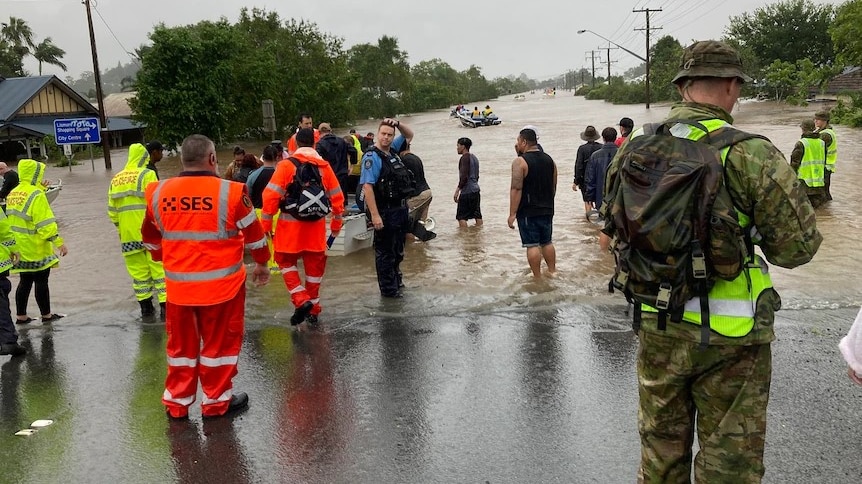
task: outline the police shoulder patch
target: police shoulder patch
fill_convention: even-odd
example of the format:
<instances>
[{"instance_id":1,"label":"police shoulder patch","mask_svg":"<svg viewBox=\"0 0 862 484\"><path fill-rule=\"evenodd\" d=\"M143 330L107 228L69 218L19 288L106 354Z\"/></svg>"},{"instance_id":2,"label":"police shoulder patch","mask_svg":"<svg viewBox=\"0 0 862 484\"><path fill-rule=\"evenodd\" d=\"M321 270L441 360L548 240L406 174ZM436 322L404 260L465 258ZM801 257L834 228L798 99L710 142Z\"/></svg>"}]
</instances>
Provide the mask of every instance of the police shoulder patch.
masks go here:
<instances>
[{"instance_id":1,"label":"police shoulder patch","mask_svg":"<svg viewBox=\"0 0 862 484\"><path fill-rule=\"evenodd\" d=\"M242 197L242 202L247 208L251 208L252 207L252 203L248 195L247 194L243 194Z\"/></svg>"},{"instance_id":2,"label":"police shoulder patch","mask_svg":"<svg viewBox=\"0 0 862 484\"><path fill-rule=\"evenodd\" d=\"M372 165L372 162L370 158L369 158L365 160L365 164L364 165L365 169L370 169Z\"/></svg>"}]
</instances>

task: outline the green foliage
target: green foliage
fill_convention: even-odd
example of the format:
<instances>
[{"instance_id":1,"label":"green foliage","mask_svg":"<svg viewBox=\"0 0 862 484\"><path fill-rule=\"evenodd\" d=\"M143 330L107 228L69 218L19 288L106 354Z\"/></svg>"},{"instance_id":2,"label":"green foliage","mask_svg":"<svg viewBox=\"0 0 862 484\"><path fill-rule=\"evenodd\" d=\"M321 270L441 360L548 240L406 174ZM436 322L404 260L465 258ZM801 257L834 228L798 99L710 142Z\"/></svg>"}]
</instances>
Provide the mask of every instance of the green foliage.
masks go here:
<instances>
[{"instance_id":1,"label":"green foliage","mask_svg":"<svg viewBox=\"0 0 862 484\"><path fill-rule=\"evenodd\" d=\"M786 0L770 4L739 16L731 17L726 32L728 38L734 40L740 45L750 48L765 65L777 60L793 63L801 59L810 59L816 66L831 63L834 58L831 39L827 30L831 23L834 15L833 7L828 4L818 5L809 0Z\"/></svg>"},{"instance_id":2,"label":"green foliage","mask_svg":"<svg viewBox=\"0 0 862 484\"><path fill-rule=\"evenodd\" d=\"M597 85L586 93L586 99L602 99L615 104L630 104L645 103L646 99L645 82L626 83L622 77L612 77L610 85L606 84Z\"/></svg>"},{"instance_id":3,"label":"green foliage","mask_svg":"<svg viewBox=\"0 0 862 484\"><path fill-rule=\"evenodd\" d=\"M34 33L25 20L12 16L9 21L0 24L0 76L9 77L20 77L30 75L23 69L23 60L27 55L32 56L39 62L39 75L42 75L42 63L55 65L66 71L66 66L61 60L65 54L64 50L54 44L49 36L36 45Z\"/></svg>"},{"instance_id":4,"label":"green foliage","mask_svg":"<svg viewBox=\"0 0 862 484\"><path fill-rule=\"evenodd\" d=\"M169 146L175 146L187 135L193 133L205 134L218 142L227 137L235 136L237 108L234 97L240 87L239 72L235 69L245 59L241 48L244 44L242 36L223 19L216 23L206 21L193 26L169 28L159 24L152 33L153 49L146 57L138 79L138 96L130 102L135 118L148 125L148 137L159 138Z\"/></svg>"},{"instance_id":5,"label":"green foliage","mask_svg":"<svg viewBox=\"0 0 862 484\"><path fill-rule=\"evenodd\" d=\"M836 106L830 112L831 122L835 124L840 124L852 127L862 127L862 94L858 93L843 93L845 97L849 98L849 101L839 100Z\"/></svg>"},{"instance_id":6,"label":"green foliage","mask_svg":"<svg viewBox=\"0 0 862 484\"><path fill-rule=\"evenodd\" d=\"M818 68L808 59L801 59L793 63L776 60L766 67L764 71L764 82L763 89L769 96L778 101L784 101L796 105L805 105L811 88L819 86L835 72L830 67Z\"/></svg>"},{"instance_id":7,"label":"green foliage","mask_svg":"<svg viewBox=\"0 0 862 484\"><path fill-rule=\"evenodd\" d=\"M42 63L58 66L65 72L67 69L66 65L61 60L66 52L62 49L54 44L51 37L47 37L33 48L32 55L38 62L39 66L39 75L42 75Z\"/></svg>"},{"instance_id":8,"label":"green foliage","mask_svg":"<svg viewBox=\"0 0 862 484\"><path fill-rule=\"evenodd\" d=\"M847 65L862 65L862 0L850 0L838 6L834 21L829 27L828 31L831 37L835 50L838 54L838 61Z\"/></svg>"},{"instance_id":9,"label":"green foliage","mask_svg":"<svg viewBox=\"0 0 862 484\"><path fill-rule=\"evenodd\" d=\"M659 101L679 100L680 97L676 88L671 82L678 72L680 59L683 52L683 47L676 39L670 36L664 36L653 45L650 51L650 95L652 100Z\"/></svg>"},{"instance_id":10,"label":"green foliage","mask_svg":"<svg viewBox=\"0 0 862 484\"><path fill-rule=\"evenodd\" d=\"M46 149L44 155L48 161L54 161L56 166L60 167L69 165L69 161L65 154L62 145L57 145L54 136L47 134L42 141ZM72 166L80 164L76 160L90 159L90 148L86 145L73 145L73 153ZM103 150L101 145L92 145L93 157L103 157Z\"/></svg>"}]
</instances>

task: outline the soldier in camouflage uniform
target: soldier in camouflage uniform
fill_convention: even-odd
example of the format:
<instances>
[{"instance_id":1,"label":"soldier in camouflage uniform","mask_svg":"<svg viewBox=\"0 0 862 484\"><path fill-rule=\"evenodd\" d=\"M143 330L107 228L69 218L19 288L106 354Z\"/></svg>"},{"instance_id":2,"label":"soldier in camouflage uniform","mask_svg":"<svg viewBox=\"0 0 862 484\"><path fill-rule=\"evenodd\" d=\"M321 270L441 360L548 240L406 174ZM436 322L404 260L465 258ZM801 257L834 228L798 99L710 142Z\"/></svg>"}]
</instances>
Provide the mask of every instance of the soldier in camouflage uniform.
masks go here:
<instances>
[{"instance_id":1,"label":"soldier in camouflage uniform","mask_svg":"<svg viewBox=\"0 0 862 484\"><path fill-rule=\"evenodd\" d=\"M701 327L685 319L678 323L668 323L665 331L659 330L655 314L643 313L637 367L639 386L639 425L642 453L638 482L690 482L692 470L692 448L696 429L699 451L693 460L695 481L706 483L759 483L764 472L763 459L767 405L771 380L771 343L774 339L774 313L782 304L778 295L768 282L766 288L742 304L748 307L745 316L753 328L741 337L728 337L712 331L707 349L700 349ZM751 138L731 146L725 161L725 184L741 219L746 216L752 221L753 241L771 263L788 268L796 267L811 260L823 239L816 228L814 211L798 178L777 148L765 139ZM684 49L680 70L674 81L684 101L672 105L668 120L721 120L732 124L731 111L739 96L742 83L751 80L743 72L738 53L725 44L715 41L700 41ZM612 160L606 181L610 182L620 167L621 155ZM602 234L601 246L606 249L610 242L609 236ZM608 220L611 216L608 203L601 214ZM711 306L710 310L718 313L719 305Z\"/></svg>"}]
</instances>

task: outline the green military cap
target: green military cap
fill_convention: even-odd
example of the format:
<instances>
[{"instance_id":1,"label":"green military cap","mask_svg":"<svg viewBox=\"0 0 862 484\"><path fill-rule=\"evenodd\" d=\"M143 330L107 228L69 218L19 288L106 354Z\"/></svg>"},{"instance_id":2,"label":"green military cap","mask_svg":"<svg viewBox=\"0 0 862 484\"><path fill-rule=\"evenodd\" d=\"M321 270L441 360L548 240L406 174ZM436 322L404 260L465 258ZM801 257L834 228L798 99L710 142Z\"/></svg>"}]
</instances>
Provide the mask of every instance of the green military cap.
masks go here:
<instances>
[{"instance_id":1,"label":"green military cap","mask_svg":"<svg viewBox=\"0 0 862 484\"><path fill-rule=\"evenodd\" d=\"M814 132L815 129L815 125L813 120L810 119L806 119L801 122L800 127L802 128L803 132L808 133Z\"/></svg>"},{"instance_id":2,"label":"green military cap","mask_svg":"<svg viewBox=\"0 0 862 484\"><path fill-rule=\"evenodd\" d=\"M814 118L818 120L822 120L829 121L830 119L830 112L827 110L820 110L815 113Z\"/></svg>"},{"instance_id":3,"label":"green military cap","mask_svg":"<svg viewBox=\"0 0 862 484\"><path fill-rule=\"evenodd\" d=\"M738 78L745 82L749 82L753 80L743 72L741 59L736 50L722 42L710 40L696 42L684 49L680 64L680 70L672 81L675 85L686 78L699 77Z\"/></svg>"}]
</instances>

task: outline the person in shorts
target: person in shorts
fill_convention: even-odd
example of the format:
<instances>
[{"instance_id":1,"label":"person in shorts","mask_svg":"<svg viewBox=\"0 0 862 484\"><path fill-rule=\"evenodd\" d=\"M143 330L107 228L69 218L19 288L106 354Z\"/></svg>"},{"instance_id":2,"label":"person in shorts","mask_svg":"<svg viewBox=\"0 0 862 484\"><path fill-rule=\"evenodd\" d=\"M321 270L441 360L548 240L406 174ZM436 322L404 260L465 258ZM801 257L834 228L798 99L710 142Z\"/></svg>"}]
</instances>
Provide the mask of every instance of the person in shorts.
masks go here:
<instances>
[{"instance_id":1,"label":"person in shorts","mask_svg":"<svg viewBox=\"0 0 862 484\"><path fill-rule=\"evenodd\" d=\"M555 273L556 254L552 240L553 228L554 200L557 183L557 167L552 157L537 148L537 135L533 129L521 129L516 141L515 148L517 156L512 165L512 172L508 226L513 229L517 220L522 244L526 249L527 260L534 277L541 277L541 262L545 261L550 276Z\"/></svg>"},{"instance_id":2,"label":"person in shorts","mask_svg":"<svg viewBox=\"0 0 862 484\"><path fill-rule=\"evenodd\" d=\"M463 137L457 140L457 153L462 156L459 161L459 183L454 194L454 200L457 204L456 219L461 227L467 227L467 221L474 218L476 226L481 226L483 223L480 205L479 168L478 158L469 151L473 143L469 138Z\"/></svg>"}]
</instances>

